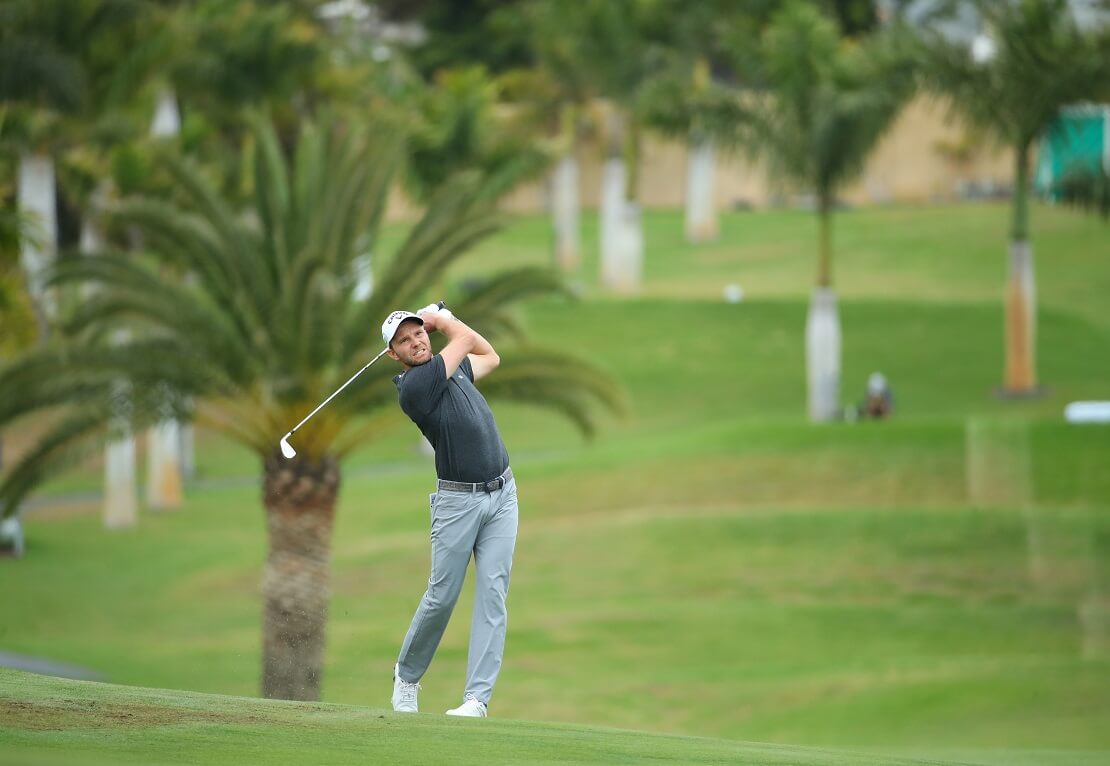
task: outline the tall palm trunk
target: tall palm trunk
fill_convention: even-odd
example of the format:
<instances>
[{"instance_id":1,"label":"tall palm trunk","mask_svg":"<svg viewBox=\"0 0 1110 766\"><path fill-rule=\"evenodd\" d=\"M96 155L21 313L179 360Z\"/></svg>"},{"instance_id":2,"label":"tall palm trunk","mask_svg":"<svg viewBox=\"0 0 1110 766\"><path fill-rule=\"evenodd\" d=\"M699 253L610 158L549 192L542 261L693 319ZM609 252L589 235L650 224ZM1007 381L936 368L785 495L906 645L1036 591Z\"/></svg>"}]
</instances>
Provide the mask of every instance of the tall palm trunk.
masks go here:
<instances>
[{"instance_id":1,"label":"tall palm trunk","mask_svg":"<svg viewBox=\"0 0 1110 766\"><path fill-rule=\"evenodd\" d=\"M112 428L118 435L107 444L104 464L105 482L102 516L103 524L109 528L129 528L136 525L138 518L138 499L136 479L136 449L134 435L128 430L126 417L121 416ZM103 242L97 218L107 193L105 185L101 184L89 200L83 217L79 248L83 256L89 257L102 250ZM123 401L129 397L128 382L119 379L116 383L116 401ZM116 343L126 342L126 331L119 330L115 338ZM82 297L90 297L96 288L87 286Z\"/></svg>"},{"instance_id":2,"label":"tall palm trunk","mask_svg":"<svg viewBox=\"0 0 1110 766\"><path fill-rule=\"evenodd\" d=\"M174 420L165 420L149 428L147 432L147 468L146 499L149 507L153 509L173 509L180 508L183 502L180 456L180 424Z\"/></svg>"},{"instance_id":3,"label":"tall palm trunk","mask_svg":"<svg viewBox=\"0 0 1110 766\"><path fill-rule=\"evenodd\" d=\"M149 428L147 435L148 463L147 486L147 502L152 509L179 508L183 502L182 479L182 445L186 440L182 438L181 430L188 426L175 420L167 420ZM168 87L160 93L150 127L150 135L155 138L173 139L179 134L181 122L175 92Z\"/></svg>"},{"instance_id":4,"label":"tall palm trunk","mask_svg":"<svg viewBox=\"0 0 1110 766\"><path fill-rule=\"evenodd\" d=\"M625 293L635 292L639 288L643 256L643 240L640 209L635 199L638 162L639 138L635 124L625 126L625 118L615 107L610 116L610 129L606 162L603 174L601 237L601 276L603 285L609 289Z\"/></svg>"},{"instance_id":5,"label":"tall palm trunk","mask_svg":"<svg viewBox=\"0 0 1110 766\"><path fill-rule=\"evenodd\" d=\"M54 261L57 248L57 223L54 160L47 154L24 152L20 158L18 176L18 201L20 209L31 213L34 217L38 237L21 239L21 261L27 276L28 286L39 327L40 341L45 339L50 321L57 313L56 296L44 286L45 271Z\"/></svg>"},{"instance_id":6,"label":"tall palm trunk","mask_svg":"<svg viewBox=\"0 0 1110 766\"><path fill-rule=\"evenodd\" d=\"M287 461L276 449L264 463L263 498L267 516L269 550L262 582L263 612L263 653L262 693L264 697L303 700L318 700L320 693L327 614L330 597L330 553L334 514L340 479L337 461L330 456L316 462L302 458Z\"/></svg>"},{"instance_id":7,"label":"tall palm trunk","mask_svg":"<svg viewBox=\"0 0 1110 766\"><path fill-rule=\"evenodd\" d=\"M718 225L714 189L715 152L713 142L696 128L691 130L688 146L685 216L685 232L687 241L693 243L705 242L716 238ZM710 67L707 59L703 56L698 59L695 65L692 86L696 92L704 92L710 81Z\"/></svg>"},{"instance_id":8,"label":"tall palm trunk","mask_svg":"<svg viewBox=\"0 0 1110 766\"><path fill-rule=\"evenodd\" d=\"M685 211L685 231L687 242L700 243L710 241L716 238L718 231L718 224L714 190L715 149L712 141L695 136L691 138L687 163L687 187Z\"/></svg>"},{"instance_id":9,"label":"tall palm trunk","mask_svg":"<svg viewBox=\"0 0 1110 766\"><path fill-rule=\"evenodd\" d=\"M834 419L839 409L839 394L841 351L841 335L836 296L831 283L831 228L832 224L831 195L819 192L819 221L820 231L817 284L811 298L806 328L806 345L808 408L810 420L821 422Z\"/></svg>"},{"instance_id":10,"label":"tall palm trunk","mask_svg":"<svg viewBox=\"0 0 1110 766\"><path fill-rule=\"evenodd\" d=\"M552 178L552 208L555 260L558 267L565 273L572 273L578 267L580 246L579 229L579 171L575 151L575 139L577 118L576 109L573 105L566 105L560 115L560 142L563 153L556 166Z\"/></svg>"},{"instance_id":11,"label":"tall palm trunk","mask_svg":"<svg viewBox=\"0 0 1110 766\"><path fill-rule=\"evenodd\" d=\"M1022 395L1034 394L1037 388L1035 357L1035 278L1032 246L1028 239L1028 216L1029 142L1023 142L1017 147L1012 229L1011 236L1005 318L1006 338L1005 385L1006 393Z\"/></svg>"}]
</instances>

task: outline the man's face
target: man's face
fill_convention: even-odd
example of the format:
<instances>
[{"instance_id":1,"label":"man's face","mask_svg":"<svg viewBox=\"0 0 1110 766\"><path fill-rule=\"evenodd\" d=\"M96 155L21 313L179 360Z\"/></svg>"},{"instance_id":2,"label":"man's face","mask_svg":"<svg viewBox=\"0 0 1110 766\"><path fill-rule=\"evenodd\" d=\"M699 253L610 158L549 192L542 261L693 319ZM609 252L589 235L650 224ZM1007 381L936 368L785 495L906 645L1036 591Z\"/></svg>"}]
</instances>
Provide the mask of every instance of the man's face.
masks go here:
<instances>
[{"instance_id":1,"label":"man's face","mask_svg":"<svg viewBox=\"0 0 1110 766\"><path fill-rule=\"evenodd\" d=\"M413 318L404 321L396 331L387 353L392 358L409 368L421 365L431 360L432 354L429 338L423 324Z\"/></svg>"}]
</instances>

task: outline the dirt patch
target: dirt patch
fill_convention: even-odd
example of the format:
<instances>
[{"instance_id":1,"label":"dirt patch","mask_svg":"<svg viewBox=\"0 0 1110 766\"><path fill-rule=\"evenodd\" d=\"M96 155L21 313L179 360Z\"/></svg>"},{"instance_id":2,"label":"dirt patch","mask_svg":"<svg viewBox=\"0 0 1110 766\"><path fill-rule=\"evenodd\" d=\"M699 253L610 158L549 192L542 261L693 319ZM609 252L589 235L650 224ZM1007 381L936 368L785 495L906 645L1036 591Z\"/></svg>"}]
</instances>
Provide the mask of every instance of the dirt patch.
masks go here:
<instances>
[{"instance_id":1,"label":"dirt patch","mask_svg":"<svg viewBox=\"0 0 1110 766\"><path fill-rule=\"evenodd\" d=\"M221 724L245 724L262 722L262 717L251 715L228 715L199 710L152 705L108 703L91 700L57 700L32 702L0 699L0 728L19 729L30 731L51 731L75 729L97 729L127 727L144 728L198 722Z\"/></svg>"}]
</instances>

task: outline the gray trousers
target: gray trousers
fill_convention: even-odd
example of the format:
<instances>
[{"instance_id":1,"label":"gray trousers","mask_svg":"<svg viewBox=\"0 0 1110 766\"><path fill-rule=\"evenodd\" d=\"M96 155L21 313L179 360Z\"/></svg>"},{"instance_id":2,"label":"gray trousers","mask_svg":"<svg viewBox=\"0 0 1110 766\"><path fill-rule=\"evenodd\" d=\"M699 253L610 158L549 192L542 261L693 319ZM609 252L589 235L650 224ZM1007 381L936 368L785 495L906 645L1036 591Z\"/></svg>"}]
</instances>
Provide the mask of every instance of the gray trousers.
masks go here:
<instances>
[{"instance_id":1,"label":"gray trousers","mask_svg":"<svg viewBox=\"0 0 1110 766\"><path fill-rule=\"evenodd\" d=\"M471 556L475 559L476 593L472 619L465 692L488 705L502 662L507 624L506 604L518 524L518 506L515 480L510 478L502 488L488 493L441 490L431 495L431 572L427 587L402 645L398 661L400 679L415 683L421 679L430 665L459 596Z\"/></svg>"}]
</instances>

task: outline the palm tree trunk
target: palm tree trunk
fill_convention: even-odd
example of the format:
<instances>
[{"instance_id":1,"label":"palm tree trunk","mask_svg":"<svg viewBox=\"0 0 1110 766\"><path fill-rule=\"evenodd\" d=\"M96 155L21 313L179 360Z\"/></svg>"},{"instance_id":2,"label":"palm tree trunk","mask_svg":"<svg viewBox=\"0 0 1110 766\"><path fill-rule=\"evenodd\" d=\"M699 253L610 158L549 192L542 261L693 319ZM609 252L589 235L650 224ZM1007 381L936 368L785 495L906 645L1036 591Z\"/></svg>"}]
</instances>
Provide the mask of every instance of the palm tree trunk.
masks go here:
<instances>
[{"instance_id":1,"label":"palm tree trunk","mask_svg":"<svg viewBox=\"0 0 1110 766\"><path fill-rule=\"evenodd\" d=\"M174 420L165 420L147 430L147 503L151 509L176 509L181 507L183 499L180 459L180 424Z\"/></svg>"},{"instance_id":2,"label":"palm tree trunk","mask_svg":"<svg viewBox=\"0 0 1110 766\"><path fill-rule=\"evenodd\" d=\"M718 225L714 191L714 176L715 150L712 142L703 138L692 137L690 144L687 165L687 189L685 211L685 230L687 241L693 243L707 242L716 238L718 231Z\"/></svg>"},{"instance_id":3,"label":"palm tree trunk","mask_svg":"<svg viewBox=\"0 0 1110 766\"><path fill-rule=\"evenodd\" d=\"M611 123L609 158L606 163L603 194L603 225L608 227L603 231L602 283L608 289L627 294L638 291L641 277L643 257L643 239L640 207L636 201L636 190L638 181L639 135L635 122L625 128L623 115L614 110Z\"/></svg>"},{"instance_id":4,"label":"palm tree trunk","mask_svg":"<svg viewBox=\"0 0 1110 766\"><path fill-rule=\"evenodd\" d=\"M109 528L130 528L136 525L138 517L138 499L136 487L136 451L134 436L128 433L107 445L105 459L105 492L102 516L104 525Z\"/></svg>"},{"instance_id":5,"label":"palm tree trunk","mask_svg":"<svg viewBox=\"0 0 1110 766\"><path fill-rule=\"evenodd\" d=\"M817 277L817 285L821 287L831 287L832 279L831 259L832 251L832 201L824 194L819 194L818 220L819 226L819 241Z\"/></svg>"},{"instance_id":6,"label":"palm tree trunk","mask_svg":"<svg viewBox=\"0 0 1110 766\"><path fill-rule=\"evenodd\" d=\"M182 423L175 421L165 421L149 429L147 434L148 456L147 499L149 506L156 509L180 508L183 500L182 466L184 462L181 452L183 441L181 437ZM150 127L150 135L154 138L174 139L179 133L181 121L175 91L168 87L160 93Z\"/></svg>"},{"instance_id":7,"label":"palm tree trunk","mask_svg":"<svg viewBox=\"0 0 1110 766\"><path fill-rule=\"evenodd\" d=\"M192 421L181 423L180 434L180 468L183 481L193 479L196 475L195 452L195 425ZM193 405L193 401L190 397L189 402L190 410Z\"/></svg>"},{"instance_id":8,"label":"palm tree trunk","mask_svg":"<svg viewBox=\"0 0 1110 766\"><path fill-rule=\"evenodd\" d=\"M263 659L262 692L264 697L316 701L320 695L327 614L330 597L330 552L335 506L340 480L338 465L333 457L315 461L299 457L290 461L276 451L265 461L263 493L268 525L269 551L262 581L263 613Z\"/></svg>"},{"instance_id":9,"label":"palm tree trunk","mask_svg":"<svg viewBox=\"0 0 1110 766\"><path fill-rule=\"evenodd\" d=\"M614 108L610 113L606 156L602 173L602 187L600 205L600 257L602 286L612 288L620 279L620 258L625 182L625 165L621 150L623 124L620 113Z\"/></svg>"},{"instance_id":10,"label":"palm tree trunk","mask_svg":"<svg viewBox=\"0 0 1110 766\"><path fill-rule=\"evenodd\" d=\"M552 208L555 258L557 266L565 273L572 273L578 267L580 246L579 233L579 202L578 187L579 179L578 164L575 154L576 108L568 104L561 112L560 142L562 146L563 154L555 168L552 179Z\"/></svg>"},{"instance_id":11,"label":"palm tree trunk","mask_svg":"<svg viewBox=\"0 0 1110 766\"><path fill-rule=\"evenodd\" d=\"M160 92L150 128L150 135L155 138L175 138L180 132L181 121L175 93L171 87Z\"/></svg>"},{"instance_id":12,"label":"palm tree trunk","mask_svg":"<svg viewBox=\"0 0 1110 766\"><path fill-rule=\"evenodd\" d=\"M1028 239L1028 197L1029 143L1023 143L1017 150L1011 241L1009 249L1009 263L1005 318L1006 336L1005 389L1007 394L1028 395L1037 390L1035 356L1035 279L1032 247Z\"/></svg>"},{"instance_id":13,"label":"palm tree trunk","mask_svg":"<svg viewBox=\"0 0 1110 766\"><path fill-rule=\"evenodd\" d=\"M50 322L57 313L56 296L44 286L45 270L55 259L57 248L57 222L55 176L53 158L46 154L34 154L26 152L20 156L18 182L18 201L20 209L32 213L35 218L36 238L21 238L21 261L27 277L28 286L39 327L40 341L45 339Z\"/></svg>"},{"instance_id":14,"label":"palm tree trunk","mask_svg":"<svg viewBox=\"0 0 1110 766\"><path fill-rule=\"evenodd\" d=\"M106 528L129 528L136 525L138 518L138 499L136 479L136 449L134 436L129 430L125 419L121 418L115 429L120 435L107 444L105 456L105 486L102 510L102 520ZM79 248L84 257L92 256L104 246L96 218L107 194L103 183L90 198L83 220ZM116 397L119 401L129 397L127 382L119 379L116 383ZM118 331L115 340L121 343L126 339L125 331ZM96 288L89 286L82 297L89 298Z\"/></svg>"},{"instance_id":15,"label":"palm tree trunk","mask_svg":"<svg viewBox=\"0 0 1110 766\"><path fill-rule=\"evenodd\" d=\"M816 422L833 420L839 412L839 387L841 356L841 335L836 296L831 284L831 202L829 195L819 194L819 218L820 234L817 285L811 298L806 328L806 343L808 410L810 419Z\"/></svg>"}]
</instances>

